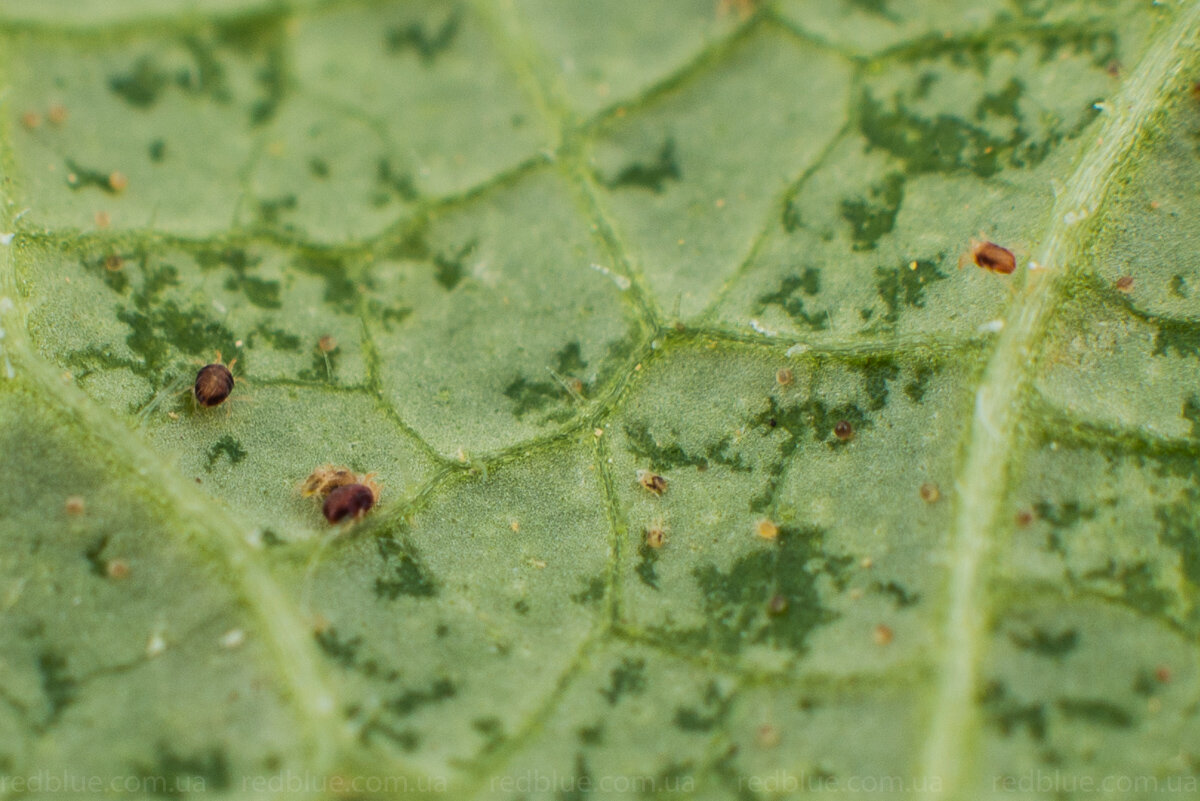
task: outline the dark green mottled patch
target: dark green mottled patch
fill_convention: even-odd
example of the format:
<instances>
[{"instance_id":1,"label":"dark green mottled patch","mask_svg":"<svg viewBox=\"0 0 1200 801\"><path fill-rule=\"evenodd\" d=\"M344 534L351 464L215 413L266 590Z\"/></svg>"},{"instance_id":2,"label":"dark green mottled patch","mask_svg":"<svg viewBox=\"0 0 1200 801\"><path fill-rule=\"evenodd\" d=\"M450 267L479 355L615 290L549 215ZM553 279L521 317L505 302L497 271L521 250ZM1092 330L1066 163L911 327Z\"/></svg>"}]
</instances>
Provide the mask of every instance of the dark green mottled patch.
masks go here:
<instances>
[{"instance_id":1,"label":"dark green mottled patch","mask_svg":"<svg viewBox=\"0 0 1200 801\"><path fill-rule=\"evenodd\" d=\"M601 574L593 577L588 581L584 589L570 596L573 601L580 604L587 605L597 604L604 598L607 588L607 579L605 575Z\"/></svg>"},{"instance_id":2,"label":"dark green mottled patch","mask_svg":"<svg viewBox=\"0 0 1200 801\"><path fill-rule=\"evenodd\" d=\"M1105 700L1097 699L1061 698L1056 703L1056 708L1067 718L1115 728L1130 728L1134 722L1133 716L1128 712L1120 707Z\"/></svg>"},{"instance_id":3,"label":"dark green mottled patch","mask_svg":"<svg viewBox=\"0 0 1200 801\"><path fill-rule=\"evenodd\" d=\"M624 695L640 695L646 688L645 667L645 660L639 659L623 658L620 664L610 672L610 682L608 688L599 688L599 693L607 700L610 705L615 705Z\"/></svg>"},{"instance_id":4,"label":"dark green mottled patch","mask_svg":"<svg viewBox=\"0 0 1200 801\"><path fill-rule=\"evenodd\" d=\"M428 688L407 690L384 702L384 707L394 714L400 717L405 717L425 706L452 698L457 695L457 686L447 678L438 678L431 683Z\"/></svg>"},{"instance_id":5,"label":"dark green mottled patch","mask_svg":"<svg viewBox=\"0 0 1200 801\"><path fill-rule=\"evenodd\" d=\"M687 451L675 441L665 442L651 432L648 424L642 420L626 423L624 430L627 441L627 450L647 463L651 470L661 472L683 467L694 467L704 471L714 464L728 467L737 472L748 472L753 468L745 462L740 454L731 451L733 444L733 436L729 435L704 446L702 451ZM670 433L673 440L679 434L673 428Z\"/></svg>"},{"instance_id":6,"label":"dark green mottled patch","mask_svg":"<svg viewBox=\"0 0 1200 801\"><path fill-rule=\"evenodd\" d=\"M1024 92L1024 86L1022 82L1012 77L1002 89L996 92L985 94L976 105L974 113L975 119L982 122L987 120L988 116L1005 117L1020 121L1021 117L1018 102Z\"/></svg>"},{"instance_id":7,"label":"dark green mottled patch","mask_svg":"<svg viewBox=\"0 0 1200 801\"><path fill-rule=\"evenodd\" d=\"M466 273L464 261L473 252L479 243L473 239L451 254L438 253L434 255L433 262L435 269L435 280L448 291L454 289L460 282Z\"/></svg>"},{"instance_id":8,"label":"dark green mottled patch","mask_svg":"<svg viewBox=\"0 0 1200 801\"><path fill-rule=\"evenodd\" d=\"M293 263L301 271L321 277L325 282L324 300L343 313L351 314L355 312L359 291L357 284L352 280L344 260L335 254L308 253L297 256Z\"/></svg>"},{"instance_id":9,"label":"dark green mottled patch","mask_svg":"<svg viewBox=\"0 0 1200 801\"><path fill-rule=\"evenodd\" d=\"M67 660L62 654L53 650L47 649L40 652L36 663L41 689L47 703L47 712L39 727L42 731L56 723L64 710L76 700L78 689L77 681L67 673Z\"/></svg>"},{"instance_id":10,"label":"dark green mottled patch","mask_svg":"<svg viewBox=\"0 0 1200 801\"><path fill-rule=\"evenodd\" d=\"M248 339L249 344L253 345L255 337L261 336L273 349L287 351L295 351L299 350L301 343L300 337L281 329L268 328L266 322L261 322Z\"/></svg>"},{"instance_id":11,"label":"dark green mottled patch","mask_svg":"<svg viewBox=\"0 0 1200 801\"><path fill-rule=\"evenodd\" d=\"M840 206L841 216L850 224L853 249L857 251L874 250L880 238L892 231L904 197L905 177L899 173L889 173L882 182L871 187L866 197L842 201Z\"/></svg>"},{"instance_id":12,"label":"dark green mottled patch","mask_svg":"<svg viewBox=\"0 0 1200 801\"><path fill-rule=\"evenodd\" d=\"M1029 633L1009 631L1009 638L1017 647L1045 657L1056 658L1062 658L1071 652L1077 647L1079 640L1079 632L1075 629L1069 629L1056 633L1052 633L1040 628L1035 628Z\"/></svg>"},{"instance_id":13,"label":"dark green mottled patch","mask_svg":"<svg viewBox=\"0 0 1200 801\"><path fill-rule=\"evenodd\" d=\"M211 472L220 456L226 456L232 466L239 463L248 455L238 440L231 435L226 434L216 441L207 451L206 471Z\"/></svg>"},{"instance_id":14,"label":"dark green mottled patch","mask_svg":"<svg viewBox=\"0 0 1200 801\"><path fill-rule=\"evenodd\" d=\"M319 180L327 179L331 175L330 165L326 159L319 157L311 157L308 162L309 173L315 178Z\"/></svg>"},{"instance_id":15,"label":"dark green mottled patch","mask_svg":"<svg viewBox=\"0 0 1200 801\"><path fill-rule=\"evenodd\" d=\"M336 377L337 367L342 354L340 345L326 351L318 347L313 350L310 368L303 369L299 374L299 378L303 380L326 382L332 384L337 383Z\"/></svg>"},{"instance_id":16,"label":"dark green mottled patch","mask_svg":"<svg viewBox=\"0 0 1200 801\"><path fill-rule=\"evenodd\" d=\"M655 160L651 162L634 162L621 169L614 177L607 179L598 176L601 183L611 189L631 187L650 190L656 194L662 193L666 182L682 180L682 173L676 155L674 138L667 138L663 143Z\"/></svg>"},{"instance_id":17,"label":"dark green mottled patch","mask_svg":"<svg viewBox=\"0 0 1200 801\"><path fill-rule=\"evenodd\" d=\"M731 704L731 697L723 693L715 682L710 682L700 704L693 707L677 707L673 720L676 727L686 732L704 732L711 731L727 717Z\"/></svg>"},{"instance_id":18,"label":"dark green mottled patch","mask_svg":"<svg viewBox=\"0 0 1200 801\"><path fill-rule=\"evenodd\" d=\"M502 722L499 718L492 716L482 718L478 718L472 721L472 727L483 738L484 743L481 749L481 754L491 753L505 741L505 736Z\"/></svg>"},{"instance_id":19,"label":"dark green mottled patch","mask_svg":"<svg viewBox=\"0 0 1200 801\"><path fill-rule=\"evenodd\" d=\"M565 383L583 373L587 367L587 362L583 360L580 341L572 341L554 354L554 367L550 369L551 379L531 379L524 376L517 376L505 387L503 394L515 403L513 413L519 419L532 412L540 412L550 405L573 397L572 392ZM551 415L553 419L564 419L570 416L568 412L564 414ZM580 391L587 393L590 386L581 382Z\"/></svg>"},{"instance_id":20,"label":"dark green mottled patch","mask_svg":"<svg viewBox=\"0 0 1200 801\"><path fill-rule=\"evenodd\" d=\"M1006 737L1023 728L1034 740L1040 741L1045 740L1047 725L1045 705L1041 703L1023 703L1009 695L1006 685L998 681L991 681L980 692L978 701L984 712L987 722L994 726Z\"/></svg>"},{"instance_id":21,"label":"dark green mottled patch","mask_svg":"<svg viewBox=\"0 0 1200 801\"><path fill-rule=\"evenodd\" d=\"M1191 396L1184 401L1181 414L1191 424L1190 437L1194 439L1200 439L1200 399L1196 396Z\"/></svg>"},{"instance_id":22,"label":"dark green mottled patch","mask_svg":"<svg viewBox=\"0 0 1200 801\"><path fill-rule=\"evenodd\" d=\"M912 268L911 263L895 267L877 267L875 271L877 292L886 309L882 319L889 324L895 324L904 308L923 308L925 304L925 291L928 285L948 277L936 268L942 257L940 255L937 261L920 260L915 262L916 268Z\"/></svg>"},{"instance_id":23,"label":"dark green mottled patch","mask_svg":"<svg viewBox=\"0 0 1200 801\"><path fill-rule=\"evenodd\" d=\"M1187 299L1190 295L1190 291L1186 281L1181 274L1176 274L1172 276L1169 286L1169 291L1173 296Z\"/></svg>"},{"instance_id":24,"label":"dark green mottled patch","mask_svg":"<svg viewBox=\"0 0 1200 801\"><path fill-rule=\"evenodd\" d=\"M728 654L736 654L745 646L763 644L786 648L802 653L807 652L807 639L816 628L837 618L835 613L823 605L819 586L822 578L837 580L852 560L848 557L832 557L823 551L823 533L819 528L782 527L775 543L765 543L740 558L726 571L712 565L698 567L693 573L701 591L707 624L692 630L657 632L664 637L692 647L712 648ZM781 613L767 614L767 601L778 594L788 603Z\"/></svg>"},{"instance_id":25,"label":"dark green mottled patch","mask_svg":"<svg viewBox=\"0 0 1200 801\"><path fill-rule=\"evenodd\" d=\"M355 667L358 659L358 653L363 641L361 636L356 636L343 640L335 628L331 627L315 633L315 639L322 652L336 663L347 669Z\"/></svg>"},{"instance_id":26,"label":"dark green mottled patch","mask_svg":"<svg viewBox=\"0 0 1200 801\"><path fill-rule=\"evenodd\" d=\"M1184 320L1175 320L1159 318L1150 318L1157 328L1155 343L1154 355L1167 355L1173 352L1180 356L1200 359L1200 323Z\"/></svg>"},{"instance_id":27,"label":"dark green mottled patch","mask_svg":"<svg viewBox=\"0 0 1200 801\"><path fill-rule=\"evenodd\" d=\"M108 83L109 89L135 108L148 108L156 104L162 91L167 87L170 77L151 57L142 57L137 60L128 72L115 74L110 77Z\"/></svg>"},{"instance_id":28,"label":"dark green mottled patch","mask_svg":"<svg viewBox=\"0 0 1200 801\"><path fill-rule=\"evenodd\" d=\"M878 592L892 597L898 609L906 608L914 605L919 602L921 597L920 593L910 591L895 581L884 582L875 582L872 587Z\"/></svg>"},{"instance_id":29,"label":"dark green mottled patch","mask_svg":"<svg viewBox=\"0 0 1200 801\"><path fill-rule=\"evenodd\" d=\"M1182 571L1188 582L1194 586L1200 586L1200 499L1200 493L1194 486L1188 488L1183 497L1174 503L1160 506L1155 509L1155 517L1160 526L1159 539L1165 545L1174 549L1179 555Z\"/></svg>"},{"instance_id":30,"label":"dark green mottled patch","mask_svg":"<svg viewBox=\"0 0 1200 801\"><path fill-rule=\"evenodd\" d=\"M76 191L89 187L95 187L109 194L118 194L109 181L109 177L111 173L84 167L71 159L66 159L65 164L67 169L66 182L69 188Z\"/></svg>"},{"instance_id":31,"label":"dark green mottled patch","mask_svg":"<svg viewBox=\"0 0 1200 801\"><path fill-rule=\"evenodd\" d=\"M602 745L604 741L604 723L598 723L593 725L580 727L577 733L580 743L586 747L590 747Z\"/></svg>"},{"instance_id":32,"label":"dark green mottled patch","mask_svg":"<svg viewBox=\"0 0 1200 801\"><path fill-rule=\"evenodd\" d=\"M913 374L913 378L905 384L904 391L908 398L915 403L922 403L930 379L936 372L930 365L920 364L915 367Z\"/></svg>"},{"instance_id":33,"label":"dark green mottled patch","mask_svg":"<svg viewBox=\"0 0 1200 801\"><path fill-rule=\"evenodd\" d=\"M102 553L108 544L110 537L107 533L97 538L84 552L84 557L89 564L90 570L94 575L102 577L107 577L107 568L108 560L102 557Z\"/></svg>"},{"instance_id":34,"label":"dark green mottled patch","mask_svg":"<svg viewBox=\"0 0 1200 801\"><path fill-rule=\"evenodd\" d=\"M384 41L387 52L395 55L408 51L414 52L423 63L430 64L441 54L450 48L459 31L461 22L460 12L456 11L437 26L427 26L423 23L417 22L391 28L386 32Z\"/></svg>"},{"instance_id":35,"label":"dark green mottled patch","mask_svg":"<svg viewBox=\"0 0 1200 801\"><path fill-rule=\"evenodd\" d=\"M656 590L659 588L656 567L659 557L659 549L651 547L644 540L640 545L638 551L639 561L635 567L635 571L643 583Z\"/></svg>"},{"instance_id":36,"label":"dark green mottled patch","mask_svg":"<svg viewBox=\"0 0 1200 801\"><path fill-rule=\"evenodd\" d=\"M377 537L375 541L378 552L383 564L382 575L375 579L374 590L378 599L392 601L402 596L421 598L434 597L438 591L437 582L421 561L415 549L408 543L394 537Z\"/></svg>"},{"instance_id":37,"label":"dark green mottled patch","mask_svg":"<svg viewBox=\"0 0 1200 801\"><path fill-rule=\"evenodd\" d=\"M298 202L295 195L290 193L275 197L263 198L258 201L258 216L263 225L274 226L281 224L284 213L293 211L297 208Z\"/></svg>"},{"instance_id":38,"label":"dark green mottled patch","mask_svg":"<svg viewBox=\"0 0 1200 801\"><path fill-rule=\"evenodd\" d=\"M137 786L151 789L152 794L170 797L179 797L193 793L220 792L228 789L231 784L229 759L224 749L214 746L195 754L188 755L175 751L173 747L161 742L156 749L156 755L152 763L134 763L132 773L141 778Z\"/></svg>"},{"instance_id":39,"label":"dark green mottled patch","mask_svg":"<svg viewBox=\"0 0 1200 801\"><path fill-rule=\"evenodd\" d=\"M241 291L254 306L269 309L278 309L282 307L280 296L281 289L278 281L262 279L247 272L257 266L262 259L258 257L248 257L244 251L233 249L225 252L222 260L231 270L232 274L226 277L224 288L230 291Z\"/></svg>"},{"instance_id":40,"label":"dark green mottled patch","mask_svg":"<svg viewBox=\"0 0 1200 801\"><path fill-rule=\"evenodd\" d=\"M165 141L161 139L155 139L148 146L148 155L151 161L155 163L161 163L165 158L167 150Z\"/></svg>"},{"instance_id":41,"label":"dark green mottled patch","mask_svg":"<svg viewBox=\"0 0 1200 801\"><path fill-rule=\"evenodd\" d=\"M1143 561L1130 565L1119 566L1111 560L1105 567L1089 571L1082 576L1086 580L1099 580L1104 583L1115 581L1124 588L1123 601L1130 606L1149 617L1161 616L1174 601L1171 593L1158 584L1156 568L1147 562Z\"/></svg>"},{"instance_id":42,"label":"dark green mottled patch","mask_svg":"<svg viewBox=\"0 0 1200 801\"><path fill-rule=\"evenodd\" d=\"M381 158L377 164L376 177L376 189L372 197L372 204L377 207L385 206L395 200L411 203L416 201L420 196L411 173L396 169L388 158Z\"/></svg>"},{"instance_id":43,"label":"dark green mottled patch","mask_svg":"<svg viewBox=\"0 0 1200 801\"><path fill-rule=\"evenodd\" d=\"M809 267L805 269L802 275L792 274L783 278L777 290L761 295L757 300L760 312L770 305L778 305L793 321L807 326L813 330L824 330L828 324L829 316L826 312L810 313L806 308L803 298L797 295L798 291L808 296L816 296L820 290L820 272L818 268Z\"/></svg>"}]
</instances>

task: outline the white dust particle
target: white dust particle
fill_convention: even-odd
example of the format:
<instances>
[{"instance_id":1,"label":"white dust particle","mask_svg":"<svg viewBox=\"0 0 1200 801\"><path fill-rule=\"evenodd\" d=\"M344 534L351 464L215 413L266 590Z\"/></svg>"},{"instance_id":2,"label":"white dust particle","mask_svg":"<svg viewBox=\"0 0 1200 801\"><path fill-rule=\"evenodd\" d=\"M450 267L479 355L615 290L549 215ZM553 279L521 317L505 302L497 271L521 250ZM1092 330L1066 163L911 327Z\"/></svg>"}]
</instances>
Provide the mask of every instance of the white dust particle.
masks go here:
<instances>
[{"instance_id":1,"label":"white dust particle","mask_svg":"<svg viewBox=\"0 0 1200 801\"><path fill-rule=\"evenodd\" d=\"M751 318L749 322L750 327L756 332L763 335L770 336L775 335L775 332L765 327L757 319Z\"/></svg>"},{"instance_id":2,"label":"white dust particle","mask_svg":"<svg viewBox=\"0 0 1200 801\"><path fill-rule=\"evenodd\" d=\"M15 233L0 233L0 246L7 246L11 244L15 236Z\"/></svg>"},{"instance_id":3,"label":"white dust particle","mask_svg":"<svg viewBox=\"0 0 1200 801\"><path fill-rule=\"evenodd\" d=\"M228 649L235 649L241 646L245 641L245 633L241 628L236 628L230 630L220 637L219 642L222 647Z\"/></svg>"},{"instance_id":4,"label":"white dust particle","mask_svg":"<svg viewBox=\"0 0 1200 801\"><path fill-rule=\"evenodd\" d=\"M785 356L791 357L800 355L808 352L811 348L811 346L807 344L802 343L791 346L785 353Z\"/></svg>"},{"instance_id":5,"label":"white dust particle","mask_svg":"<svg viewBox=\"0 0 1200 801\"><path fill-rule=\"evenodd\" d=\"M1003 330L1005 323L1003 319L997 319L986 322L980 325L978 329L979 333L998 333Z\"/></svg>"},{"instance_id":6,"label":"white dust particle","mask_svg":"<svg viewBox=\"0 0 1200 801\"><path fill-rule=\"evenodd\" d=\"M166 643L161 633L155 632L150 637L146 646L146 655L152 658L157 656L164 652L166 648Z\"/></svg>"},{"instance_id":7,"label":"white dust particle","mask_svg":"<svg viewBox=\"0 0 1200 801\"><path fill-rule=\"evenodd\" d=\"M631 286L631 282L629 278L614 272L608 268L598 263L591 263L591 268L609 277L621 291L628 290Z\"/></svg>"}]
</instances>

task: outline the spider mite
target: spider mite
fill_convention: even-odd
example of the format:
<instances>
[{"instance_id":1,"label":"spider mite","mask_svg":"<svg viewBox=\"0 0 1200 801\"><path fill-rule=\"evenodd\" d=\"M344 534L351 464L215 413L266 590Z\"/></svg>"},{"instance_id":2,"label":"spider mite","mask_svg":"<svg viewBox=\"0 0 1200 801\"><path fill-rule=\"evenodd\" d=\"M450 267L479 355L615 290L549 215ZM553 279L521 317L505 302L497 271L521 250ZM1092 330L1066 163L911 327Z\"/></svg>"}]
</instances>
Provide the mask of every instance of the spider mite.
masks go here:
<instances>
[{"instance_id":1,"label":"spider mite","mask_svg":"<svg viewBox=\"0 0 1200 801\"><path fill-rule=\"evenodd\" d=\"M333 525L347 520L358 521L377 503L380 488L368 478L366 484L354 483L337 487L330 492L323 503L322 511L327 520Z\"/></svg>"},{"instance_id":2,"label":"spider mite","mask_svg":"<svg viewBox=\"0 0 1200 801\"><path fill-rule=\"evenodd\" d=\"M661 496L667 490L667 481L664 477L649 470L638 470L636 475L639 483L644 488L657 496Z\"/></svg>"},{"instance_id":3,"label":"spider mite","mask_svg":"<svg viewBox=\"0 0 1200 801\"><path fill-rule=\"evenodd\" d=\"M338 487L359 483L358 477L349 468L328 464L316 467L300 486L301 495L306 498L315 495L325 496ZM365 479L369 480L370 476Z\"/></svg>"},{"instance_id":4,"label":"spider mite","mask_svg":"<svg viewBox=\"0 0 1200 801\"><path fill-rule=\"evenodd\" d=\"M1005 275L1013 273L1016 268L1016 258L1012 251L993 242L972 239L970 245L970 249L960 262L960 268L968 259L981 268L993 273Z\"/></svg>"},{"instance_id":5,"label":"spider mite","mask_svg":"<svg viewBox=\"0 0 1200 801\"><path fill-rule=\"evenodd\" d=\"M653 549L659 549L665 544L667 539L665 525L660 521L654 521L651 525L644 530L644 540L646 545Z\"/></svg>"},{"instance_id":6,"label":"spider mite","mask_svg":"<svg viewBox=\"0 0 1200 801\"><path fill-rule=\"evenodd\" d=\"M199 404L207 408L218 406L228 398L232 391L234 384L234 377L231 371L237 360L236 358L227 365L223 363L221 355L217 350L216 357L216 362L208 364L201 368L197 374L193 389L194 397Z\"/></svg>"}]
</instances>

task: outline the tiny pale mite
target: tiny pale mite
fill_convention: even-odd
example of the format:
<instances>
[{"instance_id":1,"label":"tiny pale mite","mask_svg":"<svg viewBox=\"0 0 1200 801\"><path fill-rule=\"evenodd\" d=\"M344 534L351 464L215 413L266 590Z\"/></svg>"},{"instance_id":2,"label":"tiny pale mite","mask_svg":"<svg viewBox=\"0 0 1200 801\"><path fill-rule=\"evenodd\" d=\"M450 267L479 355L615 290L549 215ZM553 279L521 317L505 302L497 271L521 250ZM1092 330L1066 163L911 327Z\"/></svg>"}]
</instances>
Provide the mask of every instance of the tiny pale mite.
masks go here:
<instances>
[{"instance_id":1,"label":"tiny pale mite","mask_svg":"<svg viewBox=\"0 0 1200 801\"><path fill-rule=\"evenodd\" d=\"M231 393L234 385L234 378L230 369L236 364L237 359L232 360L228 366L222 363L221 355L218 350L216 362L203 366L197 374L193 389L193 393L198 403L205 407L211 408L219 405L227 399Z\"/></svg>"},{"instance_id":2,"label":"tiny pale mite","mask_svg":"<svg viewBox=\"0 0 1200 801\"><path fill-rule=\"evenodd\" d=\"M338 487L356 483L359 483L359 478L349 468L327 464L315 468L309 476L301 485L300 491L303 497L310 497L314 495L325 496ZM369 481L370 476L364 477L364 482Z\"/></svg>"},{"instance_id":3,"label":"tiny pale mite","mask_svg":"<svg viewBox=\"0 0 1200 801\"><path fill-rule=\"evenodd\" d=\"M366 485L356 483L340 486L332 490L326 498L322 508L323 514L330 523L335 524L348 519L355 521L360 520L374 505L376 501L376 493Z\"/></svg>"},{"instance_id":4,"label":"tiny pale mite","mask_svg":"<svg viewBox=\"0 0 1200 801\"><path fill-rule=\"evenodd\" d=\"M657 474L650 470L637 470L637 476L638 482L647 490L660 497L667 490L667 480L662 476Z\"/></svg>"}]
</instances>

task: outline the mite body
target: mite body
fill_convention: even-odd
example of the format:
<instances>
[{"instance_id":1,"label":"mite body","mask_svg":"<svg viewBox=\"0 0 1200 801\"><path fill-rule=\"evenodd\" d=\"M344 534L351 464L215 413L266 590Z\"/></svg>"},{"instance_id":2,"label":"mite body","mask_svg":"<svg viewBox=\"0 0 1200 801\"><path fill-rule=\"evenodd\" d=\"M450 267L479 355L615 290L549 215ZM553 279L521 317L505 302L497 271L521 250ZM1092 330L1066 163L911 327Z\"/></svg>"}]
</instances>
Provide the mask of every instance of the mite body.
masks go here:
<instances>
[{"instance_id":1,"label":"mite body","mask_svg":"<svg viewBox=\"0 0 1200 801\"><path fill-rule=\"evenodd\" d=\"M236 364L237 358L226 365L222 362L221 354L218 350L216 362L204 366L197 373L193 389L193 393L196 400L202 407L211 408L219 405L228 399L234 386L235 380L231 368Z\"/></svg>"},{"instance_id":2,"label":"mite body","mask_svg":"<svg viewBox=\"0 0 1200 801\"><path fill-rule=\"evenodd\" d=\"M375 504L377 497L377 492L367 485L355 483L337 487L330 492L324 502L322 509L324 515L331 524L340 523L348 519L354 521L360 520Z\"/></svg>"},{"instance_id":3,"label":"mite body","mask_svg":"<svg viewBox=\"0 0 1200 801\"><path fill-rule=\"evenodd\" d=\"M972 261L981 268L997 274L1007 275L1013 273L1016 269L1016 258L1012 251L997 244L989 241L972 240L969 254Z\"/></svg>"},{"instance_id":4,"label":"mite body","mask_svg":"<svg viewBox=\"0 0 1200 801\"><path fill-rule=\"evenodd\" d=\"M667 490L667 480L662 476L657 474L650 470L638 470L636 475L638 481L641 486L655 495L660 496Z\"/></svg>"}]
</instances>

